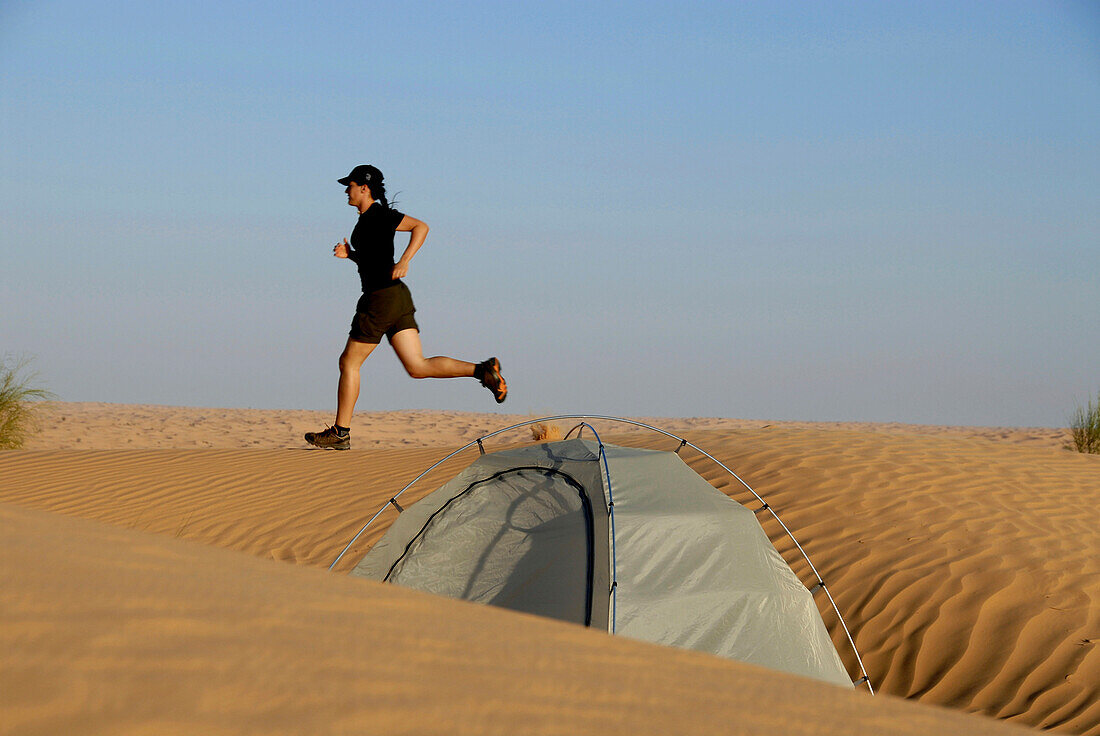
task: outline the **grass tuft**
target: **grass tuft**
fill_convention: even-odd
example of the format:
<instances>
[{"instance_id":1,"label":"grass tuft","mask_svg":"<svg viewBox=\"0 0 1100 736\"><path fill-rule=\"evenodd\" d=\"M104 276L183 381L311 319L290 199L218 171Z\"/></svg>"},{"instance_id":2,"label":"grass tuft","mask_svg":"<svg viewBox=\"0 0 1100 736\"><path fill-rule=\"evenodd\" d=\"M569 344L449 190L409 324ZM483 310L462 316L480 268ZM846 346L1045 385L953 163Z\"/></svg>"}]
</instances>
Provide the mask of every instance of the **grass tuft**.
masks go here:
<instances>
[{"instance_id":1,"label":"grass tuft","mask_svg":"<svg viewBox=\"0 0 1100 736\"><path fill-rule=\"evenodd\" d=\"M5 359L0 362L0 449L16 449L22 446L28 434L37 430L38 426L36 419L34 402L54 398L50 392L32 385L37 377L35 373L27 371L29 359Z\"/></svg>"},{"instance_id":2,"label":"grass tuft","mask_svg":"<svg viewBox=\"0 0 1100 736\"><path fill-rule=\"evenodd\" d=\"M1085 407L1079 406L1071 417L1069 423L1074 446L1079 453L1100 454L1100 393L1098 393L1096 404L1090 399Z\"/></svg>"}]
</instances>

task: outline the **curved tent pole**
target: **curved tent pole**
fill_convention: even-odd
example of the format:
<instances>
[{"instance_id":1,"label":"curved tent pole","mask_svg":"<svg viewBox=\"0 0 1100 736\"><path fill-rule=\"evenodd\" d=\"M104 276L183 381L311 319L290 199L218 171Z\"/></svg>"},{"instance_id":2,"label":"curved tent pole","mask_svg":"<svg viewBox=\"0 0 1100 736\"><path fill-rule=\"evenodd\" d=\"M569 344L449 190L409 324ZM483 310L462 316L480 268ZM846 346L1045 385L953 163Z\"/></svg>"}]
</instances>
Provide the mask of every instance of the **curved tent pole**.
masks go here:
<instances>
[{"instance_id":1,"label":"curved tent pole","mask_svg":"<svg viewBox=\"0 0 1100 736\"><path fill-rule=\"evenodd\" d=\"M853 685L866 684L870 694L875 694L853 638L827 586L806 552L793 534L774 509L759 494L731 469L709 453L686 439L662 429L639 421L604 415L560 415L529 420L506 427L481 436L448 455L428 468L410 482L381 507L356 534L328 568L333 569L340 560L377 517L391 504L400 509L396 500L413 485L437 467L475 444L484 452L482 441L512 430L538 423L560 420L598 420L619 422L651 430L680 442L678 450L688 446L705 456L732 476L762 504L754 513L768 511L789 537L811 569L817 582L810 589L812 594L819 590L824 590L853 651L862 676ZM576 429L579 439L581 427L588 427L596 437L607 478L611 524L612 550L614 567L614 529L613 502L610 498L610 478L603 444L592 425L583 421L568 432L566 438ZM614 627L614 606L617 586L613 570L612 584L610 593L612 597L612 626Z\"/></svg>"},{"instance_id":2,"label":"curved tent pole","mask_svg":"<svg viewBox=\"0 0 1100 736\"><path fill-rule=\"evenodd\" d=\"M437 467L475 444L481 447L482 440L491 435L485 435L461 447L429 467L405 486L379 509L354 536L340 553L328 569L332 570L365 531L392 502L396 507L396 500L409 488ZM483 448L481 454L485 454Z\"/></svg>"}]
</instances>

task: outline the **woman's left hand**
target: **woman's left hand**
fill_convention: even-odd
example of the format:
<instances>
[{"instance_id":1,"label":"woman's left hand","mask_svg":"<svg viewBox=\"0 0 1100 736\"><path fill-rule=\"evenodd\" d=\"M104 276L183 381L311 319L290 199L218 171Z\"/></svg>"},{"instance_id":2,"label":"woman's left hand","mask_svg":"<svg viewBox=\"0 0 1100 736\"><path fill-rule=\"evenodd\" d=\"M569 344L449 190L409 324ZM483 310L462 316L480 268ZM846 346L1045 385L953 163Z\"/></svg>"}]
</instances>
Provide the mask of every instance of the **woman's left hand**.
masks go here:
<instances>
[{"instance_id":1,"label":"woman's left hand","mask_svg":"<svg viewBox=\"0 0 1100 736\"><path fill-rule=\"evenodd\" d=\"M405 277L408 272L408 263L403 260L399 260L394 266L392 274L392 278L396 280Z\"/></svg>"}]
</instances>

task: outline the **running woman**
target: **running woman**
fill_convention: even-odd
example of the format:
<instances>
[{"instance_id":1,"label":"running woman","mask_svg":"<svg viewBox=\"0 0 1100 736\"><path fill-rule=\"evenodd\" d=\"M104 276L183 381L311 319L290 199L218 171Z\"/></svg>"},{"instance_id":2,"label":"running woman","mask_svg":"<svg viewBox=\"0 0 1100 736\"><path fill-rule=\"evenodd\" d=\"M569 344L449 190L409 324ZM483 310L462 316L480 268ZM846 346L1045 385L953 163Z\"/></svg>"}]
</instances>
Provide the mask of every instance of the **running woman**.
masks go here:
<instances>
[{"instance_id":1,"label":"running woman","mask_svg":"<svg viewBox=\"0 0 1100 736\"><path fill-rule=\"evenodd\" d=\"M423 245L430 227L425 223L391 208L387 203L382 171L371 165L359 165L338 182L346 187L348 203L359 211L359 218L349 238L333 247L334 256L351 260L357 264L363 292L358 302L345 348L339 359L338 405L334 425L322 431L305 433L305 441L318 447L339 450L350 449L350 424L360 388L360 369L365 360L386 336L409 376L416 378L473 377L492 392L497 403L505 401L508 390L500 371L500 361L494 357L476 364L442 356L424 358L410 290L401 279L407 275L411 259ZM394 231L411 232L410 240L400 259L395 264Z\"/></svg>"}]
</instances>

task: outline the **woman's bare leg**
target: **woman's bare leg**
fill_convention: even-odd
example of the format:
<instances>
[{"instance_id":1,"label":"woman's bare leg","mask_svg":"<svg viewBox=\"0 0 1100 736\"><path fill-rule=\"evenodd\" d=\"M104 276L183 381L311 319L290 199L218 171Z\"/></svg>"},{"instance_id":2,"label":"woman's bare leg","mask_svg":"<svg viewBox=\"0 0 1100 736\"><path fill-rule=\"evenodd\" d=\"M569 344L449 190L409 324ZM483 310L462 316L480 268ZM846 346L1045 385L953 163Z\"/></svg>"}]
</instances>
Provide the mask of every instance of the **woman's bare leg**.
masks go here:
<instances>
[{"instance_id":1,"label":"woman's bare leg","mask_svg":"<svg viewBox=\"0 0 1100 736\"><path fill-rule=\"evenodd\" d=\"M438 356L427 358L423 356L419 333L416 329L410 328L397 333L389 340L409 376L415 378L438 378L471 377L475 375L475 364L444 356Z\"/></svg>"},{"instance_id":2,"label":"woman's bare leg","mask_svg":"<svg viewBox=\"0 0 1100 736\"><path fill-rule=\"evenodd\" d=\"M338 405L335 424L344 427L350 427L353 412L360 390L360 369L365 360L377 346L377 343L364 343L349 338L339 360L340 374L338 389Z\"/></svg>"}]
</instances>

